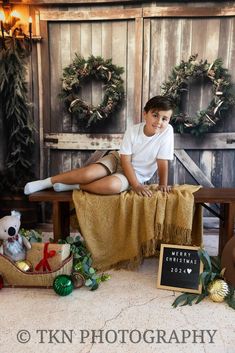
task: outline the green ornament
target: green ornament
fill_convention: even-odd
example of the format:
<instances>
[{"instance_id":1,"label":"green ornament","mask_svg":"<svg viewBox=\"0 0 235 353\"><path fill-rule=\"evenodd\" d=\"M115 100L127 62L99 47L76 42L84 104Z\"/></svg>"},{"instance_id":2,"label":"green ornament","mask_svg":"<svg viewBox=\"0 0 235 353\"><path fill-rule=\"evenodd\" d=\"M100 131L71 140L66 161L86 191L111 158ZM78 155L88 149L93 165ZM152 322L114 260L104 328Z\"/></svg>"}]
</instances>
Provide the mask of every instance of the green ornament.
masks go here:
<instances>
[{"instance_id":1,"label":"green ornament","mask_svg":"<svg viewBox=\"0 0 235 353\"><path fill-rule=\"evenodd\" d=\"M66 296L73 292L74 286L71 276L65 275L58 275L55 279L53 283L53 288L56 293L61 296Z\"/></svg>"}]
</instances>

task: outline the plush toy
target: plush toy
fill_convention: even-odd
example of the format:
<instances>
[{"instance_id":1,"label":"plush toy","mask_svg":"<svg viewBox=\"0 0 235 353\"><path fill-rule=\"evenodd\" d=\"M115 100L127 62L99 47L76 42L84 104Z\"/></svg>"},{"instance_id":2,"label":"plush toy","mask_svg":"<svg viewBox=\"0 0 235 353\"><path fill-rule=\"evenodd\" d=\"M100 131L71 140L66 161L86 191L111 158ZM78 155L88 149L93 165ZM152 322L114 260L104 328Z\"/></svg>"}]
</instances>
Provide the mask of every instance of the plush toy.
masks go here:
<instances>
[{"instance_id":1,"label":"plush toy","mask_svg":"<svg viewBox=\"0 0 235 353\"><path fill-rule=\"evenodd\" d=\"M0 240L3 240L3 244L0 248L0 253L5 255L14 261L24 260L26 256L26 249L31 249L31 244L25 237L21 236L18 232L20 228L20 212L12 211L10 216L6 216L0 219Z\"/></svg>"}]
</instances>

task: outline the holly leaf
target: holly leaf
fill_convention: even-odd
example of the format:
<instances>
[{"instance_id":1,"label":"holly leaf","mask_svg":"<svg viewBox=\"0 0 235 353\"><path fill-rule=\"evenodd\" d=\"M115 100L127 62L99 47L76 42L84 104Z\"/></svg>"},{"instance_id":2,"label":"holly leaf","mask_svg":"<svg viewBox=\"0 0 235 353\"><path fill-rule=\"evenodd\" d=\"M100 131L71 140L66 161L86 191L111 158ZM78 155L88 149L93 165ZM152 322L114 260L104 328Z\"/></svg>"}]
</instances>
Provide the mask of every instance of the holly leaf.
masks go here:
<instances>
[{"instance_id":1,"label":"holly leaf","mask_svg":"<svg viewBox=\"0 0 235 353\"><path fill-rule=\"evenodd\" d=\"M92 281L91 279L87 279L85 282L85 286L89 287L90 286L91 286L93 282Z\"/></svg>"},{"instance_id":2,"label":"holly leaf","mask_svg":"<svg viewBox=\"0 0 235 353\"><path fill-rule=\"evenodd\" d=\"M199 281L200 280L204 290L205 289L206 289L208 282L210 282L211 274L212 273L208 272L204 271L206 272L201 273L199 277Z\"/></svg>"},{"instance_id":3,"label":"holly leaf","mask_svg":"<svg viewBox=\"0 0 235 353\"><path fill-rule=\"evenodd\" d=\"M213 271L217 271L215 272L220 273L221 269L221 265L220 258L217 256L213 256L211 257L210 257L213 270Z\"/></svg>"},{"instance_id":4,"label":"holly leaf","mask_svg":"<svg viewBox=\"0 0 235 353\"><path fill-rule=\"evenodd\" d=\"M205 292L202 292L198 297L196 301L195 300L195 304L197 304L201 302L207 295Z\"/></svg>"},{"instance_id":5,"label":"holly leaf","mask_svg":"<svg viewBox=\"0 0 235 353\"><path fill-rule=\"evenodd\" d=\"M96 273L95 272L94 268L90 267L89 269L89 273L92 274Z\"/></svg>"},{"instance_id":6,"label":"holly leaf","mask_svg":"<svg viewBox=\"0 0 235 353\"><path fill-rule=\"evenodd\" d=\"M212 272L212 266L211 262L210 257L206 251L202 249L199 249L198 252L199 257L203 264L205 268L205 271L208 272Z\"/></svg>"},{"instance_id":7,"label":"holly leaf","mask_svg":"<svg viewBox=\"0 0 235 353\"><path fill-rule=\"evenodd\" d=\"M234 297L230 298L232 297L229 297L226 299L225 300L229 306L230 307L235 310L235 298Z\"/></svg>"},{"instance_id":8,"label":"holly leaf","mask_svg":"<svg viewBox=\"0 0 235 353\"><path fill-rule=\"evenodd\" d=\"M192 306L193 301L197 298L198 295L196 294L187 294L186 302L180 306L183 306L188 305Z\"/></svg>"},{"instance_id":9,"label":"holly leaf","mask_svg":"<svg viewBox=\"0 0 235 353\"><path fill-rule=\"evenodd\" d=\"M68 236L67 238L66 236L66 242L69 244L73 244L74 243L74 239L72 237Z\"/></svg>"},{"instance_id":10,"label":"holly leaf","mask_svg":"<svg viewBox=\"0 0 235 353\"><path fill-rule=\"evenodd\" d=\"M191 306L193 302L198 296L198 294L190 293L185 293L176 298L172 305L175 309L178 305L182 306L189 305Z\"/></svg>"},{"instance_id":11,"label":"holly leaf","mask_svg":"<svg viewBox=\"0 0 235 353\"><path fill-rule=\"evenodd\" d=\"M182 294L176 298L172 304L173 307L175 308L182 303L186 303L185 302L187 299L187 293L183 293L185 294Z\"/></svg>"}]
</instances>

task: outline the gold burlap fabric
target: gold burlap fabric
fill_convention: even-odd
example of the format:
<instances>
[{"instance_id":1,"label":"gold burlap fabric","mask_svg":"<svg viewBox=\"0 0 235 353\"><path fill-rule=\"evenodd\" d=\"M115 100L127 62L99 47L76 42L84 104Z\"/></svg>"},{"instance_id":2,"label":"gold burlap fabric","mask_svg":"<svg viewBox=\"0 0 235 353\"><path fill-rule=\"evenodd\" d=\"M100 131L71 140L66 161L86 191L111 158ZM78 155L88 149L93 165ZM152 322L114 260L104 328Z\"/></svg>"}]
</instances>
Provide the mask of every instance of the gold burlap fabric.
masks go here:
<instances>
[{"instance_id":1,"label":"gold burlap fabric","mask_svg":"<svg viewBox=\"0 0 235 353\"><path fill-rule=\"evenodd\" d=\"M202 216L200 207L197 207L195 213L193 193L198 190L201 186L191 185L184 185L176 186L171 193L167 194L156 190L157 185L153 185L148 186L153 192L153 197L146 197L140 196L131 190L117 195L98 195L92 194L79 190L73 191L73 199L80 229L94 262L94 267L100 270L106 270L113 267L118 268L133 268L137 266L143 257L148 257L156 254L158 246L162 243L193 245L200 246L202 237Z\"/></svg>"}]
</instances>

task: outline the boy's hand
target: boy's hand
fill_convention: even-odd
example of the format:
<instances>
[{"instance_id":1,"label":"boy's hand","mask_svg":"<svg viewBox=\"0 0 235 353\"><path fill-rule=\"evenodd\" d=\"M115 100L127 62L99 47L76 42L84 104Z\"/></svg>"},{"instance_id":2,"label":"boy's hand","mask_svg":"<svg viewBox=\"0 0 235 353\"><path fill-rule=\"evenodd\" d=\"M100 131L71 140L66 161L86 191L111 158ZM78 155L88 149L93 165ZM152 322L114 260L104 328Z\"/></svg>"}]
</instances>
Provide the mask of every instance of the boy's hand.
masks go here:
<instances>
[{"instance_id":1,"label":"boy's hand","mask_svg":"<svg viewBox=\"0 0 235 353\"><path fill-rule=\"evenodd\" d=\"M159 185L158 188L159 191L166 192L168 193L172 191L172 186L166 185Z\"/></svg>"},{"instance_id":2,"label":"boy's hand","mask_svg":"<svg viewBox=\"0 0 235 353\"><path fill-rule=\"evenodd\" d=\"M151 197L152 195L152 191L148 189L148 186L140 184L139 184L135 186L132 186L132 188L138 195L143 196Z\"/></svg>"}]
</instances>

